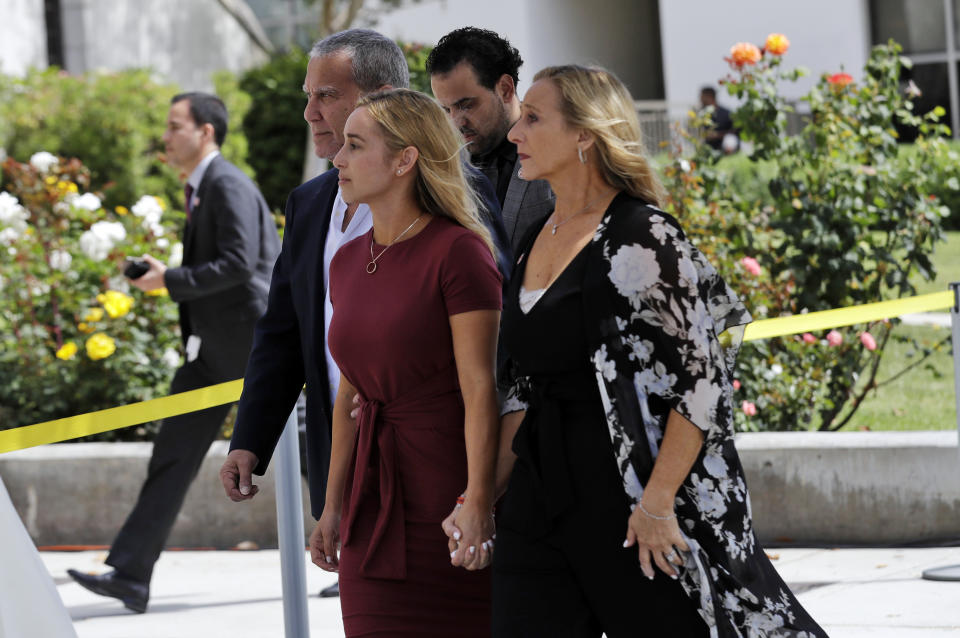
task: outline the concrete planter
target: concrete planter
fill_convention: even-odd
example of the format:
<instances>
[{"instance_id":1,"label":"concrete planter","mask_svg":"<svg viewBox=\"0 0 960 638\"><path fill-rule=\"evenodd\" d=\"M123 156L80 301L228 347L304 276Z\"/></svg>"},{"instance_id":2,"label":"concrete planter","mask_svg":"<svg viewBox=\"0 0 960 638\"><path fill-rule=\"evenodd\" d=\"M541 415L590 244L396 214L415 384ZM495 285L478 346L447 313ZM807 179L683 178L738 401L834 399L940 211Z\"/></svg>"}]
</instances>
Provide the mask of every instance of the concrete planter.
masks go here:
<instances>
[{"instance_id":1,"label":"concrete planter","mask_svg":"<svg viewBox=\"0 0 960 638\"><path fill-rule=\"evenodd\" d=\"M750 489L756 529L765 544L834 545L871 545L960 540L960 458L955 431L938 432L762 433L738 435L737 440ZM150 452L149 443L87 443L54 445L0 455L0 476L37 545L109 545L133 504L145 474ZM228 548L248 539L263 547L277 547L273 472L256 481L262 489L255 500L237 505L225 498L217 475L227 450L226 442L216 442L211 449L185 503L170 540L170 546ZM305 537L313 527L304 484Z\"/></svg>"}]
</instances>

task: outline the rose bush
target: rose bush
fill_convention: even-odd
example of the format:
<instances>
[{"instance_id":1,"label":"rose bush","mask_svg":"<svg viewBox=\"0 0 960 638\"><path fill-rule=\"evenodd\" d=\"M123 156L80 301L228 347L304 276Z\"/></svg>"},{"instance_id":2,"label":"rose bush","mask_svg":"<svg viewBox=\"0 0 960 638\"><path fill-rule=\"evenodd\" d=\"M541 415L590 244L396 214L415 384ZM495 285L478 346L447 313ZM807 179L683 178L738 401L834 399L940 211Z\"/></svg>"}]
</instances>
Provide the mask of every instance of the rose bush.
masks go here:
<instances>
[{"instance_id":1,"label":"rose bush","mask_svg":"<svg viewBox=\"0 0 960 638\"><path fill-rule=\"evenodd\" d=\"M779 87L806 74L803 69L785 70L781 67L789 43L782 34L770 34L763 50L746 42L735 45L727 58L732 72L721 82L740 103L732 119L750 151L746 159L752 174L764 176L762 193L744 192L730 173L718 168L723 156L689 132L665 170L671 212L683 219L688 232L746 302L756 320L850 306L913 294L910 276L916 272L928 279L934 275L929 256L942 234L942 225L949 212L936 196L938 170L951 152L945 141L946 128L938 122L943 110L922 115L914 114L910 91L900 85L900 70L910 64L895 43L875 47L858 81L842 70L823 75L803 99L810 111L800 135L786 135L786 114L792 110ZM843 426L869 391L877 387L876 371L895 322L881 321L872 324L745 343L737 363L737 427L746 430L836 429ZM915 153L900 153L895 122L919 128ZM691 132L708 127L709 114L691 114Z\"/></svg>"},{"instance_id":2,"label":"rose bush","mask_svg":"<svg viewBox=\"0 0 960 638\"><path fill-rule=\"evenodd\" d=\"M165 295L146 295L131 287L121 273L123 259L147 252L176 264L183 251L177 239L184 214L169 210L164 201L150 195L112 210L104 209L99 195L90 191L90 174L80 161L38 152L25 164L8 157L2 164L0 206L0 430L152 398L166 391L174 367L180 362L176 305ZM122 437L134 438L128 430Z\"/></svg>"}]
</instances>

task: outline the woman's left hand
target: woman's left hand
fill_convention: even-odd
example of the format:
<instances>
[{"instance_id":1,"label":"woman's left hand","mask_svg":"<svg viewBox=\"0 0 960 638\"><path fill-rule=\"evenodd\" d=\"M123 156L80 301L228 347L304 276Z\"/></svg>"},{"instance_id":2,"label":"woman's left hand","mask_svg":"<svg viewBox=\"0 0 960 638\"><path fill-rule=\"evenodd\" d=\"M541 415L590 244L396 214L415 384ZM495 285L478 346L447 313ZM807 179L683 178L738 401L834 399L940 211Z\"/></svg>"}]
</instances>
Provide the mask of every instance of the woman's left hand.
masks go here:
<instances>
[{"instance_id":1,"label":"woman's left hand","mask_svg":"<svg viewBox=\"0 0 960 638\"><path fill-rule=\"evenodd\" d=\"M665 520L656 519L644 513L638 504L628 520L628 525L624 547L630 547L636 544L638 548L638 556L642 571L647 578L652 580L654 576L653 563L663 572L675 580L678 576L675 566L685 563L679 552L689 552L689 547L682 536L676 517Z\"/></svg>"}]
</instances>

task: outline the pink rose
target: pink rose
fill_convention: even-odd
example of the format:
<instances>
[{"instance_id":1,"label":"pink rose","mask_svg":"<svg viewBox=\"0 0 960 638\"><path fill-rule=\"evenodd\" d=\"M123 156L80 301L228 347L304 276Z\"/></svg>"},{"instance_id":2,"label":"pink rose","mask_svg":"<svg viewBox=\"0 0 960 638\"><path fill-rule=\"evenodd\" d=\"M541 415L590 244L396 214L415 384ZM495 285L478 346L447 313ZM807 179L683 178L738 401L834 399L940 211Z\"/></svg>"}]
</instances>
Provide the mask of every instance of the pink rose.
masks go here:
<instances>
[{"instance_id":1,"label":"pink rose","mask_svg":"<svg viewBox=\"0 0 960 638\"><path fill-rule=\"evenodd\" d=\"M742 402L742 409L744 413L748 416L755 416L757 413L757 409L755 404L746 400Z\"/></svg>"},{"instance_id":2,"label":"pink rose","mask_svg":"<svg viewBox=\"0 0 960 638\"><path fill-rule=\"evenodd\" d=\"M877 346L875 339L868 331L863 331L859 336L860 340L862 344L867 350L872 351L876 350Z\"/></svg>"},{"instance_id":3,"label":"pink rose","mask_svg":"<svg viewBox=\"0 0 960 638\"><path fill-rule=\"evenodd\" d=\"M741 384L738 379L734 379L732 384L735 391L740 389L741 385Z\"/></svg>"},{"instance_id":4,"label":"pink rose","mask_svg":"<svg viewBox=\"0 0 960 638\"><path fill-rule=\"evenodd\" d=\"M843 342L843 338L841 334L835 330L832 330L825 336L829 346L839 346Z\"/></svg>"},{"instance_id":5,"label":"pink rose","mask_svg":"<svg viewBox=\"0 0 960 638\"><path fill-rule=\"evenodd\" d=\"M814 344L817 342L817 338L811 333L807 332L802 335L802 339L805 343L810 344Z\"/></svg>"},{"instance_id":6,"label":"pink rose","mask_svg":"<svg viewBox=\"0 0 960 638\"><path fill-rule=\"evenodd\" d=\"M741 258L740 263L750 274L756 276L761 275L762 269L757 260L751 257L746 257Z\"/></svg>"}]
</instances>

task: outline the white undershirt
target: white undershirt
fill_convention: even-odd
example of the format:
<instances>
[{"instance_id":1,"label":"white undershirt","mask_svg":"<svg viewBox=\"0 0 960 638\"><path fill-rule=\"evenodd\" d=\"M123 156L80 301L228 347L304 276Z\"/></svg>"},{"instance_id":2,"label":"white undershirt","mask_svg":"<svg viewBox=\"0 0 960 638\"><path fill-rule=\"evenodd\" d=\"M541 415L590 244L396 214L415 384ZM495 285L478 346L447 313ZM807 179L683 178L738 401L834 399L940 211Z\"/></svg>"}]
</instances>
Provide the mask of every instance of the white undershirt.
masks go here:
<instances>
[{"instance_id":1,"label":"white undershirt","mask_svg":"<svg viewBox=\"0 0 960 638\"><path fill-rule=\"evenodd\" d=\"M372 227L372 217L369 207L365 204L359 204L345 231L341 230L347 206L338 187L337 197L334 202L324 249L323 283L325 292L324 309L324 336L328 335L333 313L333 309L330 298L329 281L329 274L330 264L336 252L346 243L368 232ZM325 353L330 390L331 407L335 400L339 384L339 370L330 352L328 340L324 338Z\"/></svg>"}]
</instances>

